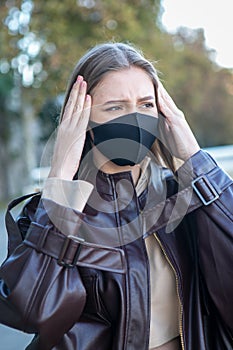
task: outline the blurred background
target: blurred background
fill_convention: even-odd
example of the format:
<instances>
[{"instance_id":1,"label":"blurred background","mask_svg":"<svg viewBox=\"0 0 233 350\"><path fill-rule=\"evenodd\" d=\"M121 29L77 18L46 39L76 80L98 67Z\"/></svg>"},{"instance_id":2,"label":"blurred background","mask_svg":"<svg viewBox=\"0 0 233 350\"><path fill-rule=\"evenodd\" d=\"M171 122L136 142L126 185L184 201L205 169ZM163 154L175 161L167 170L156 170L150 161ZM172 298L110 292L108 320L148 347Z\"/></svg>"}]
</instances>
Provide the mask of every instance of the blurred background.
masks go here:
<instances>
[{"instance_id":1,"label":"blurred background","mask_svg":"<svg viewBox=\"0 0 233 350\"><path fill-rule=\"evenodd\" d=\"M213 3L207 9L202 8L209 1L201 2L200 6L196 2L176 0L116 0L0 0L0 187L0 226L4 227L4 214L6 202L16 196L33 191L41 185L40 178L45 179L49 167L55 130L67 82L70 74L81 55L93 45L110 40L131 42L143 50L147 58L153 61L165 86L185 115L201 146L208 149L223 166L225 170L233 175L233 69L223 67L216 59L216 52L207 45L204 28L179 27L188 19L203 17L206 22L212 17L215 26L223 41L226 35L231 36L232 31L222 32L223 26L219 21L219 17L225 22L227 12L222 3L217 2L217 17L212 15ZM1 348L5 350L23 349L32 337L0 325ZM168 7L166 17L176 21L176 28L170 33L164 23L165 3L173 6L169 13ZM6 257L7 239L4 228L1 233L0 262ZM191 9L194 5L197 13Z\"/></svg>"},{"instance_id":2,"label":"blurred background","mask_svg":"<svg viewBox=\"0 0 233 350\"><path fill-rule=\"evenodd\" d=\"M168 32L162 20L164 12L164 4L162 0L67 0L63 1L57 0L44 1L40 0L0 0L0 18L1 22L0 39L0 202L4 203L13 197L35 189L39 184L39 178L46 176L52 150L51 136L56 128L58 116L69 76L80 56L93 45L109 40L131 42L143 50L146 57L153 61L165 86L185 115L202 147L215 147L233 144L233 80L232 69L221 67L215 60L215 51L206 46L205 32L202 28L192 29L182 26L172 33ZM233 155L233 149L228 147L228 157Z\"/></svg>"}]
</instances>

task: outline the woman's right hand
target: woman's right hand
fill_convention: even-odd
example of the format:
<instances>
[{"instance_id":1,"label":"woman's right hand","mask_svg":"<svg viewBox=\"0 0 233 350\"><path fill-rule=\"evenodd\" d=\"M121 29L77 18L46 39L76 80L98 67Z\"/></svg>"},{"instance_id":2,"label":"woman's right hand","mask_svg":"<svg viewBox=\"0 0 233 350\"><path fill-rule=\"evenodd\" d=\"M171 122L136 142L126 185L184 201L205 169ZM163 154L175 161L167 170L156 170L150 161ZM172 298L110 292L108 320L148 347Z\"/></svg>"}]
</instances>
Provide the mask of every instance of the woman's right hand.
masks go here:
<instances>
[{"instance_id":1,"label":"woman's right hand","mask_svg":"<svg viewBox=\"0 0 233 350\"><path fill-rule=\"evenodd\" d=\"M86 94L87 88L87 84L83 79L83 77L79 76L73 86L63 114L62 120L58 128L58 131L54 149L49 177L55 177L67 180L72 180L79 166L85 140L86 136L86 131L90 115L91 107L91 96Z\"/></svg>"}]
</instances>

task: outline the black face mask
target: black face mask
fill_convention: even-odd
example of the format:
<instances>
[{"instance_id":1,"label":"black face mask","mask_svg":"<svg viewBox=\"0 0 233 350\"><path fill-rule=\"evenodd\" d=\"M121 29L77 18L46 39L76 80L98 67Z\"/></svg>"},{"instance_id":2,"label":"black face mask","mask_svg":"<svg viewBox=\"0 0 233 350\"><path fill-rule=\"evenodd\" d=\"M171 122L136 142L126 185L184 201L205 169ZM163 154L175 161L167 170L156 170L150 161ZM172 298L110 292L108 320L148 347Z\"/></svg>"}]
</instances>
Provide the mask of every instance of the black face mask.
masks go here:
<instances>
[{"instance_id":1,"label":"black face mask","mask_svg":"<svg viewBox=\"0 0 233 350\"><path fill-rule=\"evenodd\" d=\"M132 113L114 119L102 124L96 123L91 121L89 125L93 132L94 137L93 142L100 152L110 160L119 166L130 165L134 165L140 163L144 158L150 149L156 138L157 134L157 130L158 118L151 116L138 113Z\"/></svg>"}]
</instances>

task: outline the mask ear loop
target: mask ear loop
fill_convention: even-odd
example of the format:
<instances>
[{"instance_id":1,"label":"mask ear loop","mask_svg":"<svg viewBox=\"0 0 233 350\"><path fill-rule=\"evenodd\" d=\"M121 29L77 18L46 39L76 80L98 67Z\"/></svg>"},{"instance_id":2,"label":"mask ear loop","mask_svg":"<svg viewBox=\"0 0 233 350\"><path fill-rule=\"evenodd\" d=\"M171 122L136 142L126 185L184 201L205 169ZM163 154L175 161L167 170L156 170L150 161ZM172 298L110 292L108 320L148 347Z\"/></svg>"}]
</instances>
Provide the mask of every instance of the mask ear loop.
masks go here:
<instances>
[{"instance_id":1,"label":"mask ear loop","mask_svg":"<svg viewBox=\"0 0 233 350\"><path fill-rule=\"evenodd\" d=\"M86 137L85 142L83 148L83 150L80 161L80 165L75 174L73 180L75 180L79 179L79 175L82 174L82 169L85 168L85 164L88 162L89 162L90 157L90 153L93 147L93 142L90 131L90 128L87 128L86 133Z\"/></svg>"},{"instance_id":2,"label":"mask ear loop","mask_svg":"<svg viewBox=\"0 0 233 350\"><path fill-rule=\"evenodd\" d=\"M87 129L86 135L87 133L87 137L89 137L89 140L92 146L94 146L94 134L92 130L93 129L89 129L88 131Z\"/></svg>"},{"instance_id":3,"label":"mask ear loop","mask_svg":"<svg viewBox=\"0 0 233 350\"><path fill-rule=\"evenodd\" d=\"M86 136L89 140L90 144L91 142L92 147L95 146L94 139L95 138L93 130L94 128L99 126L100 124L97 123L90 120L88 124L87 130L86 132Z\"/></svg>"}]
</instances>

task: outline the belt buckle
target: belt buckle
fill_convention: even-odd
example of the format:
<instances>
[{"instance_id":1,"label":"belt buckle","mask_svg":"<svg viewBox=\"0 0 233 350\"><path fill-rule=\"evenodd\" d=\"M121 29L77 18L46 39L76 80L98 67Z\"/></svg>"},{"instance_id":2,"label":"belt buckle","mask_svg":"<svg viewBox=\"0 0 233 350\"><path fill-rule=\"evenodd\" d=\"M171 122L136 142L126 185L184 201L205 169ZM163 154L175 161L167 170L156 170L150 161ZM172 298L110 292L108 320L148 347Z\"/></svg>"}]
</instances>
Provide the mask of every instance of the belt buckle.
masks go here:
<instances>
[{"instance_id":1,"label":"belt buckle","mask_svg":"<svg viewBox=\"0 0 233 350\"><path fill-rule=\"evenodd\" d=\"M210 204L220 197L216 190L205 175L201 175L192 181L192 187L201 201L206 206ZM199 181L202 180L205 185L211 193L213 196L213 198L206 200L204 196L198 188L197 185L198 181Z\"/></svg>"},{"instance_id":2,"label":"belt buckle","mask_svg":"<svg viewBox=\"0 0 233 350\"><path fill-rule=\"evenodd\" d=\"M65 239L61 249L61 251L58 258L58 264L65 267L69 268L73 268L76 264L78 260L82 248L82 244L85 240L76 236L68 235ZM69 248L70 242L72 241L76 241L74 242L78 243L78 248L77 246L76 252L73 259L72 263L66 263L64 260L64 258Z\"/></svg>"}]
</instances>

